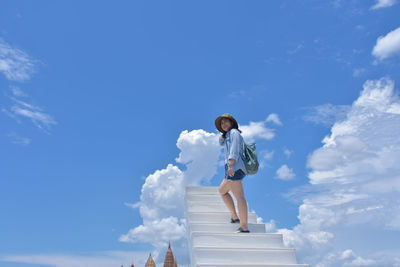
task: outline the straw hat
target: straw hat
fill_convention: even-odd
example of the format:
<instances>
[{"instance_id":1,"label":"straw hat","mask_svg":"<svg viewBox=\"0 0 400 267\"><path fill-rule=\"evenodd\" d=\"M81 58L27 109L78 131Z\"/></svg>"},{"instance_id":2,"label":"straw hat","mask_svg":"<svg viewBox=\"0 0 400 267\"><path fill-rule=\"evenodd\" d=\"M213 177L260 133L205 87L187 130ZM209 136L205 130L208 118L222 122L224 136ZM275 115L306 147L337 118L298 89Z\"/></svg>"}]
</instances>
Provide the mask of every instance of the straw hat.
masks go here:
<instances>
[{"instance_id":1,"label":"straw hat","mask_svg":"<svg viewBox=\"0 0 400 267\"><path fill-rule=\"evenodd\" d=\"M227 118L231 120L232 122L232 128L234 128L238 129L238 124L237 122L231 114L227 113L224 114L216 118L215 123L216 128L222 133L224 133L224 131L221 127L221 122L222 118Z\"/></svg>"}]
</instances>

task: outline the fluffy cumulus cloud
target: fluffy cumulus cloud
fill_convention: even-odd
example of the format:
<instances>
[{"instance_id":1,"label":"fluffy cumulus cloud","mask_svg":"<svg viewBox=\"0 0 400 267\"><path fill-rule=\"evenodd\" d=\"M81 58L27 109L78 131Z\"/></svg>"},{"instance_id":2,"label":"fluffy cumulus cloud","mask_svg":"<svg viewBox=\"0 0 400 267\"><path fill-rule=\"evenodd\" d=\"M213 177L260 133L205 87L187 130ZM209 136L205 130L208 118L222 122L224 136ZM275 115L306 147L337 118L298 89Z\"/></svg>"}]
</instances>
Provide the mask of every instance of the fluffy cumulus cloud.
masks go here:
<instances>
[{"instance_id":1,"label":"fluffy cumulus cloud","mask_svg":"<svg viewBox=\"0 0 400 267\"><path fill-rule=\"evenodd\" d=\"M249 125L239 125L239 129L243 130L243 131L242 135L246 142L253 142L256 138L259 139L272 140L275 136L275 130L266 126L267 123L271 122L275 124L280 126L283 125L281 121L280 120L278 115L274 113L271 113L265 120L256 122L250 121Z\"/></svg>"},{"instance_id":2,"label":"fluffy cumulus cloud","mask_svg":"<svg viewBox=\"0 0 400 267\"><path fill-rule=\"evenodd\" d=\"M397 0L376 0L375 6L374 4L370 9L377 9L389 7L394 5L395 3L396 5Z\"/></svg>"},{"instance_id":3,"label":"fluffy cumulus cloud","mask_svg":"<svg viewBox=\"0 0 400 267\"><path fill-rule=\"evenodd\" d=\"M270 122L270 121L276 124L277 125L281 126L283 125L279 118L278 114L273 113L271 114L267 117L266 122Z\"/></svg>"},{"instance_id":4,"label":"fluffy cumulus cloud","mask_svg":"<svg viewBox=\"0 0 400 267\"><path fill-rule=\"evenodd\" d=\"M214 133L209 133L201 129L190 131L182 131L177 141L177 146L181 151L178 158L174 159L179 163L185 164L186 169L182 170L177 166L170 164L165 168L154 172L147 177L141 191L140 201L133 206L137 207L143 220L143 224L131 229L125 234L120 237L120 241L125 242L140 242L149 243L159 250L164 250L170 240L174 247L175 254L187 250L185 215L184 200L185 186L190 185L198 185L202 181L208 182L217 172L217 165L221 149L218 142L218 136ZM180 254L180 258L179 262L188 261L187 255Z\"/></svg>"},{"instance_id":5,"label":"fluffy cumulus cloud","mask_svg":"<svg viewBox=\"0 0 400 267\"><path fill-rule=\"evenodd\" d=\"M122 242L141 242L153 245L155 249L152 254L156 259L170 242L179 263L189 263L187 246L187 242L184 200L185 187L189 185L198 185L202 183L208 184L217 172L218 162L222 154L222 148L219 144L218 139L218 134L208 132L201 129L189 131L187 130L182 131L178 139L176 144L180 151L179 156L174 160L186 167L182 169L176 165L172 164L168 164L164 169L157 170L147 176L141 190L140 201L136 203L127 205L138 209L143 220L142 224L131 229L127 233L120 236L119 240ZM273 130L265 126L267 119L260 122L250 122L250 125L242 125L239 127L242 131L243 136L249 139L263 138L268 140L276 136L270 134ZM280 120L276 114L268 119L275 123Z\"/></svg>"},{"instance_id":6,"label":"fluffy cumulus cloud","mask_svg":"<svg viewBox=\"0 0 400 267\"><path fill-rule=\"evenodd\" d=\"M330 134L323 139L323 146L310 153L307 163L310 182L309 191L303 199L299 209L299 224L292 229L278 229L284 236L285 243L296 248L301 261L309 263L313 266L399 266L400 245L398 241L400 237L400 165L398 161L400 157L400 100L394 89L394 81L385 77L378 80L369 80L364 83L360 96L352 105L345 120L339 121L332 126Z\"/></svg>"},{"instance_id":7,"label":"fluffy cumulus cloud","mask_svg":"<svg viewBox=\"0 0 400 267\"><path fill-rule=\"evenodd\" d=\"M373 49L372 54L374 56L379 60L383 60L392 56L399 55L400 55L400 27L396 29L383 36L378 37L376 44Z\"/></svg>"},{"instance_id":8,"label":"fluffy cumulus cloud","mask_svg":"<svg viewBox=\"0 0 400 267\"><path fill-rule=\"evenodd\" d=\"M293 169L289 168L286 164L283 164L276 172L276 176L278 179L285 180L289 180L295 177L295 172L294 174Z\"/></svg>"}]
</instances>

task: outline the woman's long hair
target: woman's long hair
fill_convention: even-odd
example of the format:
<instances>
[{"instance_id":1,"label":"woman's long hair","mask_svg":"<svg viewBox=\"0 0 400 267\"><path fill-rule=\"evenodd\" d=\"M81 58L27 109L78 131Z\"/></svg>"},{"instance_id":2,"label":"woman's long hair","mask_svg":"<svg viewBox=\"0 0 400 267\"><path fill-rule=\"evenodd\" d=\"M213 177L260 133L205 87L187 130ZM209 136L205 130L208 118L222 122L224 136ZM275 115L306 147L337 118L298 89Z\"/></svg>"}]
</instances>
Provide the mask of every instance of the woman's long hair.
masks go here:
<instances>
[{"instance_id":1,"label":"woman's long hair","mask_svg":"<svg viewBox=\"0 0 400 267\"><path fill-rule=\"evenodd\" d=\"M231 129L233 128L237 129L241 134L242 132L242 131L236 127L235 127L234 123L231 119L227 118L228 119L230 120L232 125L233 125ZM222 135L222 136L225 140L227 132L224 131Z\"/></svg>"}]
</instances>

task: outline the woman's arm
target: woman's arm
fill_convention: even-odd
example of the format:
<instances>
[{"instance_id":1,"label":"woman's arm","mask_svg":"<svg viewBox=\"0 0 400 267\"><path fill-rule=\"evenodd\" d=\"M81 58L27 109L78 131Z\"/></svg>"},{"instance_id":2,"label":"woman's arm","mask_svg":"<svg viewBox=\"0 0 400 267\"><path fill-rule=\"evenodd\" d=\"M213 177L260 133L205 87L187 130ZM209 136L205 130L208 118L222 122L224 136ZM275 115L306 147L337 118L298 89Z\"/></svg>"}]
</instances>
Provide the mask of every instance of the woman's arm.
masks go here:
<instances>
[{"instance_id":1,"label":"woman's arm","mask_svg":"<svg viewBox=\"0 0 400 267\"><path fill-rule=\"evenodd\" d=\"M240 147L239 148L240 142L240 137L239 133L235 130L231 130L230 137L231 141L231 145L228 158L229 162L229 166L228 171L229 176L233 177L234 175L234 173L233 166L238 159L239 155Z\"/></svg>"},{"instance_id":2,"label":"woman's arm","mask_svg":"<svg viewBox=\"0 0 400 267\"><path fill-rule=\"evenodd\" d=\"M229 153L228 159L231 163L231 159L233 159L233 163L232 165L237 161L239 157L240 147L240 135L238 131L237 130L233 130L230 134L231 141L231 145Z\"/></svg>"}]
</instances>

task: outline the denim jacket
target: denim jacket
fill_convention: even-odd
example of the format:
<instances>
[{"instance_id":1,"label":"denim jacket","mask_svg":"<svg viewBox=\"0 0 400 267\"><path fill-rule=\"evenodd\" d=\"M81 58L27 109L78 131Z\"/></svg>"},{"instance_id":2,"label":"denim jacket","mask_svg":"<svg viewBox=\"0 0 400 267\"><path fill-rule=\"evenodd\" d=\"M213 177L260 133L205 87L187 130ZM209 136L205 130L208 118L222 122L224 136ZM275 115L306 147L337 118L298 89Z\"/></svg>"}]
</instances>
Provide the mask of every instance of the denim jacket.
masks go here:
<instances>
[{"instance_id":1,"label":"denim jacket","mask_svg":"<svg viewBox=\"0 0 400 267\"><path fill-rule=\"evenodd\" d=\"M224 139L220 134L219 139L219 145L224 146L225 160L225 164L229 164L229 159L235 159L235 164L234 162L233 169L235 173L238 169L242 169L242 171L246 174L248 173L247 172L243 161L240 155L243 155L244 143L244 142L243 138L238 130L234 128L231 129L231 130L226 133L226 138Z\"/></svg>"}]
</instances>

